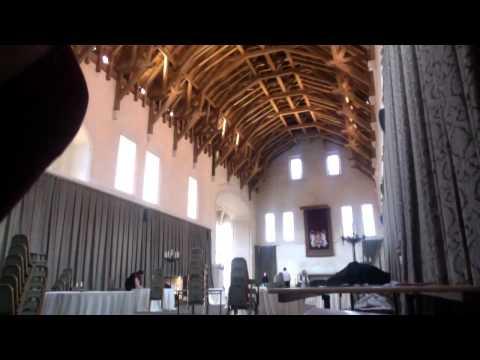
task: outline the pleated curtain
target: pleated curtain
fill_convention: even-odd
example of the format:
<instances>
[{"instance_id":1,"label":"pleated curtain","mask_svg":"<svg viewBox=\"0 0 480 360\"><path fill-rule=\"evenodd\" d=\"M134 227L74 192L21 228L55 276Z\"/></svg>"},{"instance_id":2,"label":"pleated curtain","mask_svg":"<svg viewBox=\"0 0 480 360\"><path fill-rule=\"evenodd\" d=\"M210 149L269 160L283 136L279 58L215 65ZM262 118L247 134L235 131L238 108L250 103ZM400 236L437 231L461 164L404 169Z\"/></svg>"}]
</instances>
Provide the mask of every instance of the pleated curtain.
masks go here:
<instances>
[{"instance_id":1,"label":"pleated curtain","mask_svg":"<svg viewBox=\"0 0 480 360\"><path fill-rule=\"evenodd\" d=\"M385 202L384 206L385 234L390 269L394 278L401 281L480 285L480 152L478 50L475 46L433 45L390 45L383 48L383 65L385 124L384 154L385 178Z\"/></svg>"},{"instance_id":2,"label":"pleated curtain","mask_svg":"<svg viewBox=\"0 0 480 360\"><path fill-rule=\"evenodd\" d=\"M149 287L152 271L160 270L166 276L188 275L190 260L190 250L193 245L204 249L204 260L211 270L211 237L209 229L134 203L49 174L44 174L10 213L0 224L0 260L6 257L12 236L21 232L29 237L32 252L47 255L49 276L47 286L51 287L63 270L70 267L73 271L75 281L83 281L86 288L100 290L124 288L124 283L129 274L140 269L145 272L145 284ZM180 260L173 263L166 262L163 258L164 251L174 249L180 251Z\"/></svg>"}]
</instances>

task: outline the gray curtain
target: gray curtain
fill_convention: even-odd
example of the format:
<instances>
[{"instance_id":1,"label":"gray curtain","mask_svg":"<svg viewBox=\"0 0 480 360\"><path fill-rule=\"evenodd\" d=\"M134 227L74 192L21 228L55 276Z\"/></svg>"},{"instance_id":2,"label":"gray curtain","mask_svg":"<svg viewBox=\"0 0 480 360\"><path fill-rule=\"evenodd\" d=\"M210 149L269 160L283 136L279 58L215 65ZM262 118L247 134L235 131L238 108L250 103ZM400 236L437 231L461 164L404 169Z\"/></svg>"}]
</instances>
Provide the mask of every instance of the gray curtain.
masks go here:
<instances>
[{"instance_id":1,"label":"gray curtain","mask_svg":"<svg viewBox=\"0 0 480 360\"><path fill-rule=\"evenodd\" d=\"M277 269L276 246L255 246L255 280L260 284L264 272L266 272L269 278L269 282L273 282L274 276L276 275Z\"/></svg>"},{"instance_id":2,"label":"gray curtain","mask_svg":"<svg viewBox=\"0 0 480 360\"><path fill-rule=\"evenodd\" d=\"M197 225L90 188L45 173L0 224L0 261L5 258L12 236L18 233L23 233L29 237L32 252L47 255L49 273L47 286L51 287L56 279L65 268L72 268L75 281L83 281L87 288L101 290L124 287L124 282L129 274L141 268L145 273L145 284L149 287L152 272L159 269L166 275L188 275L191 247L196 246L204 249L204 259L211 269L211 245L210 230ZM163 261L163 252L172 248L181 252L180 261L170 264Z\"/></svg>"},{"instance_id":3,"label":"gray curtain","mask_svg":"<svg viewBox=\"0 0 480 360\"><path fill-rule=\"evenodd\" d=\"M478 60L478 49L473 46L429 45L384 46L383 64L385 119L386 126L384 143L385 185L385 239L388 250L389 267L394 278L404 281L429 282L452 284L480 284L480 149Z\"/></svg>"}]
</instances>

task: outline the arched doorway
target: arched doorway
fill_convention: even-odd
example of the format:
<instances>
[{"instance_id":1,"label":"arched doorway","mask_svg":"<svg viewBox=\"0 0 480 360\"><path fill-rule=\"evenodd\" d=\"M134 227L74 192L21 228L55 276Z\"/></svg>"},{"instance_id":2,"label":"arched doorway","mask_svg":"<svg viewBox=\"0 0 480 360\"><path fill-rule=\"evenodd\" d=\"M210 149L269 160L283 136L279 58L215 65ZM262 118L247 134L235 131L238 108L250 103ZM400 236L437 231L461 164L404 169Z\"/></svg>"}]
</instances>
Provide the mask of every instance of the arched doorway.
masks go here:
<instances>
[{"instance_id":1,"label":"arched doorway","mask_svg":"<svg viewBox=\"0 0 480 360\"><path fill-rule=\"evenodd\" d=\"M90 181L91 157L91 149L90 138L88 133L84 126L82 126L73 140L61 155L52 163L48 169L48 171L59 175L84 181Z\"/></svg>"}]
</instances>

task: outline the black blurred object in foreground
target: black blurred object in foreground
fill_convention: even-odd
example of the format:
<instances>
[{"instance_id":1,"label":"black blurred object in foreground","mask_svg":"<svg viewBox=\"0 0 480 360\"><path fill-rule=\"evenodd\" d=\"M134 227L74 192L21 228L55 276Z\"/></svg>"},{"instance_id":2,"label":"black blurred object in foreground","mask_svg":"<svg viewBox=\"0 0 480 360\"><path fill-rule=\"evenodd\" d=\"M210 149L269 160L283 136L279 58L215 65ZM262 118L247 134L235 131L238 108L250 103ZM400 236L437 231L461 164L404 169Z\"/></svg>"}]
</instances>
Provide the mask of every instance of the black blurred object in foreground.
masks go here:
<instances>
[{"instance_id":1,"label":"black blurred object in foreground","mask_svg":"<svg viewBox=\"0 0 480 360\"><path fill-rule=\"evenodd\" d=\"M2 172L0 191L0 221L13 208L51 163L61 154L73 139L81 125L88 105L88 92L85 80L73 52L69 46L5 46L0 48L0 102L2 110L0 152Z\"/></svg>"},{"instance_id":2,"label":"black blurred object in foreground","mask_svg":"<svg viewBox=\"0 0 480 360\"><path fill-rule=\"evenodd\" d=\"M342 270L331 277L327 281L327 286L339 286L347 284L350 285L360 284L381 285L389 283L391 279L391 277L389 273L383 271L372 265L355 262L351 262Z\"/></svg>"}]
</instances>

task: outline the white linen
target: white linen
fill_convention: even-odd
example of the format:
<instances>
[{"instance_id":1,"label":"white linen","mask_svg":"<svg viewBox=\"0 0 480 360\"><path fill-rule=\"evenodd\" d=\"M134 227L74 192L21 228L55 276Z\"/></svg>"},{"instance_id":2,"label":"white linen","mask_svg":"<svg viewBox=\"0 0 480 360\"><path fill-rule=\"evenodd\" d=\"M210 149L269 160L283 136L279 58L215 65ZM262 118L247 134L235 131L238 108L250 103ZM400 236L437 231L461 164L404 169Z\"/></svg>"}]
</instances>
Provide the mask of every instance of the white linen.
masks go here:
<instances>
[{"instance_id":1,"label":"white linen","mask_svg":"<svg viewBox=\"0 0 480 360\"><path fill-rule=\"evenodd\" d=\"M305 300L299 300L290 302L282 303L278 301L278 294L269 294L267 288L261 286L259 290L260 296L258 311L259 315L303 315L305 310Z\"/></svg>"},{"instance_id":2,"label":"white linen","mask_svg":"<svg viewBox=\"0 0 480 360\"><path fill-rule=\"evenodd\" d=\"M86 291L78 292L74 291L70 292L46 292L43 303L42 310L42 315L131 315L140 312L149 312L150 302L150 289L137 289L130 291Z\"/></svg>"},{"instance_id":3,"label":"white linen","mask_svg":"<svg viewBox=\"0 0 480 360\"><path fill-rule=\"evenodd\" d=\"M163 310L176 310L175 303L175 290L171 288L164 288L163 291L163 297L162 306Z\"/></svg>"}]
</instances>

